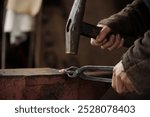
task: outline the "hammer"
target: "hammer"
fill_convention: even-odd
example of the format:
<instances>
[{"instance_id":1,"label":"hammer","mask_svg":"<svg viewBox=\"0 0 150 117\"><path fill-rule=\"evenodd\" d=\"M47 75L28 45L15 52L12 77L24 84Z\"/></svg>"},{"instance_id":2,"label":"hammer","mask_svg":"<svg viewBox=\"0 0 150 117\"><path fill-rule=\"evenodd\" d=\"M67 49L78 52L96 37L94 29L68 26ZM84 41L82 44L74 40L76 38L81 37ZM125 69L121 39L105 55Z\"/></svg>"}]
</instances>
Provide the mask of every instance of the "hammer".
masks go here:
<instances>
[{"instance_id":1,"label":"hammer","mask_svg":"<svg viewBox=\"0 0 150 117\"><path fill-rule=\"evenodd\" d=\"M103 27L98 27L94 25L83 22L82 22L84 14L86 2L86 0L74 0L74 1L69 17L67 21L65 32L66 44L66 54L77 54L78 50L80 35L87 36L85 37L93 38L95 39L99 33L102 28ZM133 43L133 39L132 38L134 37L122 35L120 33L121 37L128 38L126 41L125 39L124 46L128 47L132 45L130 44ZM111 32L106 36L109 36L111 34L115 34L115 32L111 31L113 32Z\"/></svg>"}]
</instances>

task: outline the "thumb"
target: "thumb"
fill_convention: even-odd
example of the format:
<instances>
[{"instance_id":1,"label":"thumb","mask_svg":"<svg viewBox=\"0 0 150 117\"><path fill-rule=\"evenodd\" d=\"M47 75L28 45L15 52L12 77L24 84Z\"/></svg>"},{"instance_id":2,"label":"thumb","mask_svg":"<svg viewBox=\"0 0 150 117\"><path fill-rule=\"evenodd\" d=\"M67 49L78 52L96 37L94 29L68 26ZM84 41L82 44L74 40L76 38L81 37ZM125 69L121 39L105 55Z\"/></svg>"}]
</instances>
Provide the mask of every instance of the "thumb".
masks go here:
<instances>
[{"instance_id":1,"label":"thumb","mask_svg":"<svg viewBox=\"0 0 150 117\"><path fill-rule=\"evenodd\" d=\"M101 32L100 30L98 37L97 35L96 41L99 43L103 42L103 39L104 41L107 35L111 30L107 25L98 24L97 26L100 27L102 27Z\"/></svg>"}]
</instances>

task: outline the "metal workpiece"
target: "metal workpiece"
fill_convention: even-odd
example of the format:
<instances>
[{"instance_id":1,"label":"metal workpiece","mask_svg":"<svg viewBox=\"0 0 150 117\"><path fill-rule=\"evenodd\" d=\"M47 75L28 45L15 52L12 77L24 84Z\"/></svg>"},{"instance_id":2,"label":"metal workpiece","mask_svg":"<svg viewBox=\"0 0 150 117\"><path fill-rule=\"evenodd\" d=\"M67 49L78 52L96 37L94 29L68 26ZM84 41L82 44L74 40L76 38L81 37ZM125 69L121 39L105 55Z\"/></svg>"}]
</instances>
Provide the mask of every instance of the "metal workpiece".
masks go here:
<instances>
[{"instance_id":1,"label":"metal workpiece","mask_svg":"<svg viewBox=\"0 0 150 117\"><path fill-rule=\"evenodd\" d=\"M0 76L3 77L9 76L14 77L12 76L16 77L14 76L21 76L19 77L24 76L54 76L63 75L63 73L59 72L59 70L58 69L46 68L33 68L35 69L31 68L21 68L23 69L17 68L19 69L1 69L0 72Z\"/></svg>"}]
</instances>

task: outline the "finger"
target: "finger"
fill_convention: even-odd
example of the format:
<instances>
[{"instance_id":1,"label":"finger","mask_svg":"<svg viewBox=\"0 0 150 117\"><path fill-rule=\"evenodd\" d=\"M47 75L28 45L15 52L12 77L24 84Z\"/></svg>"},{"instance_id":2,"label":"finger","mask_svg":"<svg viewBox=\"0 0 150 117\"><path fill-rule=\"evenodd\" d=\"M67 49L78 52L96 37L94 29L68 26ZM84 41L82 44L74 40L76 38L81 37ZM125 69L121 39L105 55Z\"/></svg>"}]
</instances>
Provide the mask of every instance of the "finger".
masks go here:
<instances>
[{"instance_id":1,"label":"finger","mask_svg":"<svg viewBox=\"0 0 150 117\"><path fill-rule=\"evenodd\" d=\"M96 46L100 46L106 43L107 41L107 39L104 39L102 43L99 43L94 39L92 37L90 41L91 45Z\"/></svg>"},{"instance_id":2,"label":"finger","mask_svg":"<svg viewBox=\"0 0 150 117\"><path fill-rule=\"evenodd\" d=\"M96 40L98 43L102 43L105 38L107 35L111 30L108 26L102 26L103 27L96 39ZM100 26L102 25L98 25Z\"/></svg>"},{"instance_id":3,"label":"finger","mask_svg":"<svg viewBox=\"0 0 150 117\"><path fill-rule=\"evenodd\" d=\"M113 70L112 81L112 86L115 91L116 89L116 69L115 66Z\"/></svg>"},{"instance_id":4,"label":"finger","mask_svg":"<svg viewBox=\"0 0 150 117\"><path fill-rule=\"evenodd\" d=\"M111 84L113 89L117 90L116 89L116 84L115 73L113 73L112 80L112 84Z\"/></svg>"},{"instance_id":5,"label":"finger","mask_svg":"<svg viewBox=\"0 0 150 117\"><path fill-rule=\"evenodd\" d=\"M120 74L118 77L117 75L116 82L116 90L119 94L123 94L125 92L125 88L124 84L121 79Z\"/></svg>"},{"instance_id":6,"label":"finger","mask_svg":"<svg viewBox=\"0 0 150 117\"><path fill-rule=\"evenodd\" d=\"M108 42L104 44L100 47L103 49L109 48L110 47L114 44L115 36L113 35L111 35L108 41L106 41Z\"/></svg>"},{"instance_id":7,"label":"finger","mask_svg":"<svg viewBox=\"0 0 150 117\"><path fill-rule=\"evenodd\" d=\"M121 38L121 41L119 45L118 44L118 48L119 48L123 47L124 43L124 38Z\"/></svg>"},{"instance_id":8,"label":"finger","mask_svg":"<svg viewBox=\"0 0 150 117\"><path fill-rule=\"evenodd\" d=\"M113 45L107 49L110 50L110 51L117 48L118 50L118 45L119 47L120 43L123 43L120 41L122 41L119 34L117 34Z\"/></svg>"},{"instance_id":9,"label":"finger","mask_svg":"<svg viewBox=\"0 0 150 117\"><path fill-rule=\"evenodd\" d=\"M107 43L108 41L108 39L106 37L102 42L100 46L101 46Z\"/></svg>"},{"instance_id":10,"label":"finger","mask_svg":"<svg viewBox=\"0 0 150 117\"><path fill-rule=\"evenodd\" d=\"M95 46L99 46L99 42L98 44L95 39L91 38L91 42L90 40L91 45Z\"/></svg>"},{"instance_id":11,"label":"finger","mask_svg":"<svg viewBox=\"0 0 150 117\"><path fill-rule=\"evenodd\" d=\"M126 89L130 92L134 92L135 90L135 88L129 78L128 78L126 73L124 71L122 74L122 78L120 79L124 82Z\"/></svg>"},{"instance_id":12,"label":"finger","mask_svg":"<svg viewBox=\"0 0 150 117\"><path fill-rule=\"evenodd\" d=\"M129 84L125 85L127 90L130 92L134 92L135 90L134 85L133 87L132 83L127 83Z\"/></svg>"}]
</instances>

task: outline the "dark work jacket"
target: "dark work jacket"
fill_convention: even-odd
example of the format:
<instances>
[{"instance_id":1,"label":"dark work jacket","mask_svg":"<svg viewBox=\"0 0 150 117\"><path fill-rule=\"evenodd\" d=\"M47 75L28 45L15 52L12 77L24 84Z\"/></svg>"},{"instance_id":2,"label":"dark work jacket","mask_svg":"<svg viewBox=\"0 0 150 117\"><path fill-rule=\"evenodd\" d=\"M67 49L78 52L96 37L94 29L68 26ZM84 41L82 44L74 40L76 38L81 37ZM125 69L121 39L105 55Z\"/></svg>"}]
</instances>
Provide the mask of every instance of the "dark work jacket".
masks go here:
<instances>
[{"instance_id":1,"label":"dark work jacket","mask_svg":"<svg viewBox=\"0 0 150 117\"><path fill-rule=\"evenodd\" d=\"M144 2L143 0L136 0L131 3L131 4L126 6L123 10L116 14L112 15L112 16L101 21L99 23L107 25L113 30L118 33L127 35L132 36L133 36L132 41L134 41L134 43L129 43L132 45L124 55L123 54L122 61L125 71L139 93L150 93L150 14L149 10L147 6ZM125 38L125 41L128 41L128 38Z\"/></svg>"},{"instance_id":2,"label":"dark work jacket","mask_svg":"<svg viewBox=\"0 0 150 117\"><path fill-rule=\"evenodd\" d=\"M150 0L144 0L145 3L149 9L150 11Z\"/></svg>"}]
</instances>

